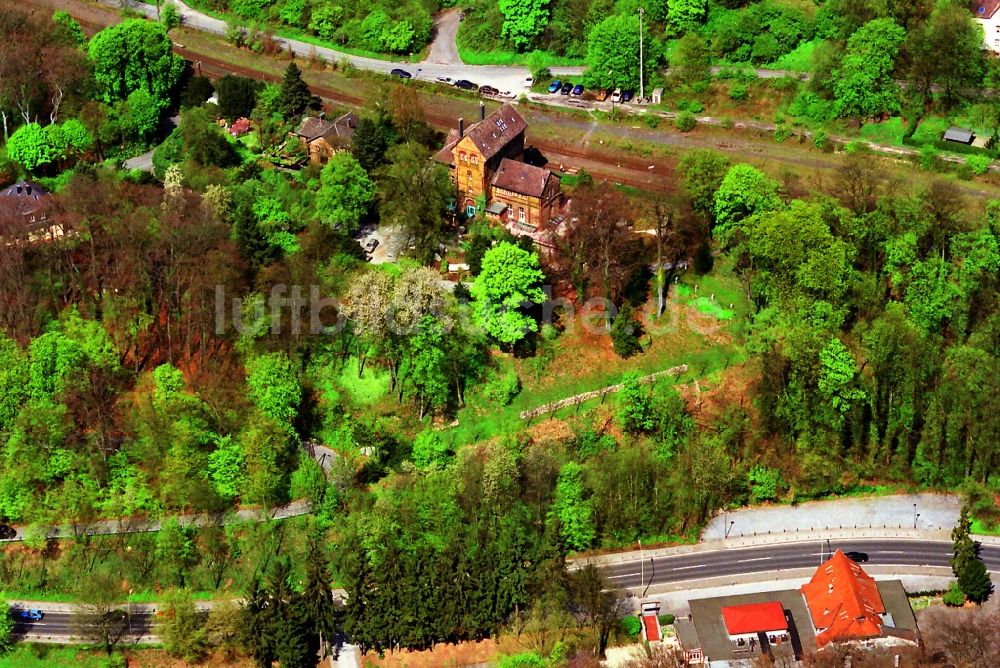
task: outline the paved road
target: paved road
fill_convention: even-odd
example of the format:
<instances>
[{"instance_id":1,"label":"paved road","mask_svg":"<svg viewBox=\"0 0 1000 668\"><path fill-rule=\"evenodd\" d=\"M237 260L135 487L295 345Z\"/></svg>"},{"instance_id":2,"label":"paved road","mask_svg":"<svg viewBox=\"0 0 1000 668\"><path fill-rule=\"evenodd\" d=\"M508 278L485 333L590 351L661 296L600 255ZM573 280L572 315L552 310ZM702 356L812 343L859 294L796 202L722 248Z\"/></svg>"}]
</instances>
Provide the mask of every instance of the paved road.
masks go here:
<instances>
[{"instance_id":1,"label":"paved road","mask_svg":"<svg viewBox=\"0 0 1000 668\"><path fill-rule=\"evenodd\" d=\"M16 619L12 637L17 641L45 642L65 644L78 638L79 631L74 621L74 612L60 610L46 610L43 603L39 608L45 613L43 619L36 621L27 621ZM157 640L153 633L153 627L155 620L155 613L143 611L131 613L129 623L129 631L123 636L127 643L145 642L149 643Z\"/></svg>"},{"instance_id":2,"label":"paved road","mask_svg":"<svg viewBox=\"0 0 1000 668\"><path fill-rule=\"evenodd\" d=\"M702 552L633 560L601 567L609 587L619 589L704 579L709 577L739 575L799 568L814 568L821 563L821 559L829 557L831 549L853 550L867 552L870 558L869 565L890 566L950 566L951 542L935 541L888 539L871 540L859 539L785 544ZM989 570L1000 573L1000 545L982 545L981 554Z\"/></svg>"},{"instance_id":3,"label":"paved road","mask_svg":"<svg viewBox=\"0 0 1000 668\"><path fill-rule=\"evenodd\" d=\"M274 39L278 44L300 56L307 57L314 53L331 62L347 61L356 68L387 74L396 68L404 69L418 79L433 81L444 78L457 79L467 79L480 85L489 84L503 91L518 93L523 89L523 83L528 73L527 68L511 66L474 66L451 61L450 57L445 57L446 63L437 63L430 59L420 63L384 60L352 55L297 40L278 37ZM224 36L227 28L225 22L203 14L189 7L179 0L171 0L178 10L185 27ZM456 17L444 19L442 39L457 32L457 22L452 23ZM577 75L583 72L583 67L550 68L554 75ZM133 8L151 18L156 17L156 7L140 3ZM431 53L446 54L454 48L454 60L458 61L457 48L440 45ZM118 7L120 0L103 0L104 4Z\"/></svg>"},{"instance_id":4,"label":"paved road","mask_svg":"<svg viewBox=\"0 0 1000 668\"><path fill-rule=\"evenodd\" d=\"M441 65L463 65L458 51L456 38L459 26L461 22L461 9L453 8L440 13L435 19L435 36L424 62Z\"/></svg>"}]
</instances>

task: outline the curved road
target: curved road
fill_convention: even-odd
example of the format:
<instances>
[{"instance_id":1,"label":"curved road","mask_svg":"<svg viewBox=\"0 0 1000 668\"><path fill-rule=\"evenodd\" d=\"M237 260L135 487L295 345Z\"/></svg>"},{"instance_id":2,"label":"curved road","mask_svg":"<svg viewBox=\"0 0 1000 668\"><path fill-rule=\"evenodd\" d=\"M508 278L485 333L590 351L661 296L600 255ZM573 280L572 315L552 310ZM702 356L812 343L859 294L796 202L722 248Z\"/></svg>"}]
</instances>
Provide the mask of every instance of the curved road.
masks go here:
<instances>
[{"instance_id":1,"label":"curved road","mask_svg":"<svg viewBox=\"0 0 1000 668\"><path fill-rule=\"evenodd\" d=\"M299 56L308 57L315 53L329 62L347 61L356 68L388 74L396 67L410 72L414 78L432 81L440 79L468 79L480 85L489 84L502 91L509 91L516 94L522 91L525 79L529 72L527 68L514 66L474 66L460 63L454 44L454 36L457 32L458 15L446 13L437 23L442 41L451 40L452 44L435 44L431 46L429 59L419 63L384 60L348 54L328 48L293 39L276 37L275 42ZM197 30L225 36L227 29L226 22L196 11L179 0L172 0L181 17L183 26ZM583 67L554 67L549 70L555 75L577 75L583 72ZM134 3L133 9L151 18L156 18L156 7L141 3ZM103 0L104 4L119 7L121 0Z\"/></svg>"},{"instance_id":2,"label":"curved road","mask_svg":"<svg viewBox=\"0 0 1000 668\"><path fill-rule=\"evenodd\" d=\"M949 566L953 547L949 541L882 539L867 539L822 541L803 542L697 552L644 559L599 566L610 588L621 589L698 580L711 577L741 575L801 568L816 568L821 562L821 558L829 557L831 549L854 550L868 553L870 559L865 566ZM1000 572L1000 545L985 545L981 546L980 555L990 571Z\"/></svg>"}]
</instances>

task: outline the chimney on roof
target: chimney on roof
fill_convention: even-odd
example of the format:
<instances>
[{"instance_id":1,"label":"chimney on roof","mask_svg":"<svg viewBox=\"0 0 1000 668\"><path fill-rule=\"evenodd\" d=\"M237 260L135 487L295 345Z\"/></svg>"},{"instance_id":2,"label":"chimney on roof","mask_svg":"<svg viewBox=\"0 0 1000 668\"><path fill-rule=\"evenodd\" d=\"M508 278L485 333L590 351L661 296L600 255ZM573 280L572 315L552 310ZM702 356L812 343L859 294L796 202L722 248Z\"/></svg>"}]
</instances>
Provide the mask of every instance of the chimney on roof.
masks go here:
<instances>
[{"instance_id":1,"label":"chimney on roof","mask_svg":"<svg viewBox=\"0 0 1000 668\"><path fill-rule=\"evenodd\" d=\"M18 184L17 183L16 190L16 191L19 196L22 192L22 185Z\"/></svg>"},{"instance_id":2,"label":"chimney on roof","mask_svg":"<svg viewBox=\"0 0 1000 668\"><path fill-rule=\"evenodd\" d=\"M485 103L482 100L480 103L480 121L484 121L486 117Z\"/></svg>"},{"instance_id":3,"label":"chimney on roof","mask_svg":"<svg viewBox=\"0 0 1000 668\"><path fill-rule=\"evenodd\" d=\"M461 140L464 136L464 118L458 118L458 136Z\"/></svg>"}]
</instances>

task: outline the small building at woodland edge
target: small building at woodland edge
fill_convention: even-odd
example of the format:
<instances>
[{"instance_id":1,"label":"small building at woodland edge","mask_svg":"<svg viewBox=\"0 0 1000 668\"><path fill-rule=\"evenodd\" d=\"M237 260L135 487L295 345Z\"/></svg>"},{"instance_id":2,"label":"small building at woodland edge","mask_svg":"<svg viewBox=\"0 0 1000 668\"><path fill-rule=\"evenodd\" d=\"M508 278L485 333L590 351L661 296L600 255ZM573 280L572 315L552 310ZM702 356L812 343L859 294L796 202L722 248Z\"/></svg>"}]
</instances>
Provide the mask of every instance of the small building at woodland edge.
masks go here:
<instances>
[{"instance_id":1,"label":"small building at woodland edge","mask_svg":"<svg viewBox=\"0 0 1000 668\"><path fill-rule=\"evenodd\" d=\"M447 166L455 188L457 209L471 218L483 208L486 215L506 225L515 232L532 233L546 226L559 209L561 198L561 184L558 176L547 169L526 163L524 159L526 122L512 105L506 103L487 117L484 106L480 106L480 121L466 128L463 118L458 119L457 126L450 131L444 146L434 157L437 161Z\"/></svg>"},{"instance_id":2,"label":"small building at woodland edge","mask_svg":"<svg viewBox=\"0 0 1000 668\"><path fill-rule=\"evenodd\" d=\"M0 191L0 237L14 237L27 239L31 242L62 236L64 230L49 217L52 212L53 200L50 194L38 185L25 181L20 181Z\"/></svg>"},{"instance_id":3,"label":"small building at woodland edge","mask_svg":"<svg viewBox=\"0 0 1000 668\"><path fill-rule=\"evenodd\" d=\"M983 47L995 53L1000 53L1000 0L975 0L971 4L974 19L983 27L984 35Z\"/></svg>"}]
</instances>

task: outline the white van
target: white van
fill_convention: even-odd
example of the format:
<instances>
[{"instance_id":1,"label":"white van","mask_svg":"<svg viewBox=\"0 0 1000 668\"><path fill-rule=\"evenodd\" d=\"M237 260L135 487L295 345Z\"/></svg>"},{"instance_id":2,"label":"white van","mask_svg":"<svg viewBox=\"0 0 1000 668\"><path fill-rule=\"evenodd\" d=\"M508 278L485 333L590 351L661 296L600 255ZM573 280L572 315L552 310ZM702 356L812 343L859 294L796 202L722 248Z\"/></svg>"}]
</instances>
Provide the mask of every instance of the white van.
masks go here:
<instances>
[{"instance_id":1,"label":"white van","mask_svg":"<svg viewBox=\"0 0 1000 668\"><path fill-rule=\"evenodd\" d=\"M620 88L616 88L613 92L611 98L612 103L620 103L622 98L622 92Z\"/></svg>"}]
</instances>

